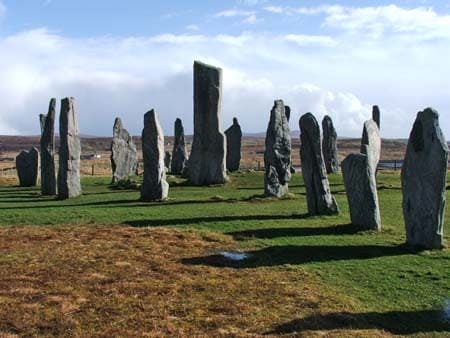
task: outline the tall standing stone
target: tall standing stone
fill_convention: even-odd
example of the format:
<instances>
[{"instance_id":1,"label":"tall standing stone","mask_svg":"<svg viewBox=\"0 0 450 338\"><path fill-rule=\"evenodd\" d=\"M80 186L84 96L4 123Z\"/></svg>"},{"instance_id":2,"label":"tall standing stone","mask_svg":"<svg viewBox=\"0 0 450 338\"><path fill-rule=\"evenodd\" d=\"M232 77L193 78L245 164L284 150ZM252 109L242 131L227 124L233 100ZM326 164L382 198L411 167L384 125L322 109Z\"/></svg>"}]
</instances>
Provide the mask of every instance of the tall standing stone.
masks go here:
<instances>
[{"instance_id":1,"label":"tall standing stone","mask_svg":"<svg viewBox=\"0 0 450 338\"><path fill-rule=\"evenodd\" d=\"M175 122L174 129L174 144L172 154L171 169L171 173L177 175L182 174L184 169L186 165L187 158L187 154L185 142L184 131L183 125L181 119L177 118Z\"/></svg>"},{"instance_id":2,"label":"tall standing stone","mask_svg":"<svg viewBox=\"0 0 450 338\"><path fill-rule=\"evenodd\" d=\"M335 173L339 171L339 166L337 150L337 134L330 116L326 115L322 121L322 127L323 133L322 146L323 154L326 170L328 174Z\"/></svg>"},{"instance_id":3,"label":"tall standing stone","mask_svg":"<svg viewBox=\"0 0 450 338\"><path fill-rule=\"evenodd\" d=\"M196 61L194 63L194 132L192 149L189 161L189 180L191 184L196 185L222 184L227 181L226 168L226 141L220 125L221 115L222 83L222 70L218 68Z\"/></svg>"},{"instance_id":4,"label":"tall standing stone","mask_svg":"<svg viewBox=\"0 0 450 338\"><path fill-rule=\"evenodd\" d=\"M418 113L410 135L402 170L403 211L406 228L407 243L411 245L431 249L438 249L443 247L443 223L445 219L445 192L449 150L445 139L439 125L439 115L437 111L428 108Z\"/></svg>"},{"instance_id":5,"label":"tall standing stone","mask_svg":"<svg viewBox=\"0 0 450 338\"><path fill-rule=\"evenodd\" d=\"M266 135L264 156L265 172L264 182L265 190L265 195L269 197L281 197L288 193L288 184L291 178L291 140L290 131L284 104L282 100L276 100L272 109Z\"/></svg>"},{"instance_id":6,"label":"tall standing stone","mask_svg":"<svg viewBox=\"0 0 450 338\"><path fill-rule=\"evenodd\" d=\"M51 98L49 105L48 115L40 114L41 130L40 148L41 166L41 195L48 196L56 195L56 176L54 156L55 156L54 131L54 126L56 111L56 98Z\"/></svg>"},{"instance_id":7,"label":"tall standing stone","mask_svg":"<svg viewBox=\"0 0 450 338\"><path fill-rule=\"evenodd\" d=\"M116 118L113 128L113 137L111 145L111 164L113 176L112 179L112 183L116 183L122 179L126 178L135 174L137 165L137 150L132 137L129 133L123 126L123 124L120 118Z\"/></svg>"},{"instance_id":8,"label":"tall standing stone","mask_svg":"<svg viewBox=\"0 0 450 338\"><path fill-rule=\"evenodd\" d=\"M21 187L29 187L36 186L38 177L39 165L39 151L35 148L33 148L29 151L22 151L16 158L16 168L19 179L19 183Z\"/></svg>"},{"instance_id":9,"label":"tall standing stone","mask_svg":"<svg viewBox=\"0 0 450 338\"><path fill-rule=\"evenodd\" d=\"M301 135L300 134L301 144L300 154L302 169L302 174L306 189L308 210L310 215L328 215L338 213L338 207L336 202L331 193L328 179L322 153L320 129L318 122L310 112L301 117L299 123Z\"/></svg>"},{"instance_id":10,"label":"tall standing stone","mask_svg":"<svg viewBox=\"0 0 450 338\"><path fill-rule=\"evenodd\" d=\"M239 170L241 157L241 147L242 133L241 128L238 122L237 118L233 118L233 125L228 128L225 133L227 140L227 152L226 163L228 171L232 172Z\"/></svg>"},{"instance_id":11,"label":"tall standing stone","mask_svg":"<svg viewBox=\"0 0 450 338\"><path fill-rule=\"evenodd\" d=\"M82 192L80 178L80 167L81 145L80 140L77 114L75 108L74 98L66 98L61 101L60 124L60 136L59 159L58 186L58 195L59 199L66 199L79 196Z\"/></svg>"},{"instance_id":12,"label":"tall standing stone","mask_svg":"<svg viewBox=\"0 0 450 338\"><path fill-rule=\"evenodd\" d=\"M361 153L368 155L370 165L373 171L376 172L380 159L381 153L381 139L379 129L375 121L373 120L369 120L364 123L361 146Z\"/></svg>"},{"instance_id":13,"label":"tall standing stone","mask_svg":"<svg viewBox=\"0 0 450 338\"><path fill-rule=\"evenodd\" d=\"M378 106L376 105L374 105L372 111L372 118L376 123L379 129L380 129L380 110Z\"/></svg>"},{"instance_id":14,"label":"tall standing stone","mask_svg":"<svg viewBox=\"0 0 450 338\"><path fill-rule=\"evenodd\" d=\"M141 189L141 198L145 201L155 201L167 198L169 189L169 185L166 180L166 173L164 159L164 136L156 113L153 109L144 115L144 128L142 134L142 145L144 168L143 181Z\"/></svg>"},{"instance_id":15,"label":"tall standing stone","mask_svg":"<svg viewBox=\"0 0 450 338\"><path fill-rule=\"evenodd\" d=\"M342 170L350 212L352 224L363 230L379 230L381 227L381 221L376 182L375 172L371 166L369 157L365 154L351 154L346 157L342 163ZM370 154L370 151L365 152Z\"/></svg>"}]
</instances>

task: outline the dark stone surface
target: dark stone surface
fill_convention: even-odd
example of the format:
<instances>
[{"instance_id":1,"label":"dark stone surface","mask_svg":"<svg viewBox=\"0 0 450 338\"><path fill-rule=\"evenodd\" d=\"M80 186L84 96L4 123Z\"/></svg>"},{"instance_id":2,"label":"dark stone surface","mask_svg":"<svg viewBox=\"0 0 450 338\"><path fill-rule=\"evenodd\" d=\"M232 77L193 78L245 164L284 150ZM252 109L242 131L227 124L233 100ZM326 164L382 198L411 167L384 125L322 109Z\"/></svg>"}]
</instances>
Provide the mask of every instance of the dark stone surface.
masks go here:
<instances>
[{"instance_id":1,"label":"dark stone surface","mask_svg":"<svg viewBox=\"0 0 450 338\"><path fill-rule=\"evenodd\" d=\"M444 240L443 229L443 223L445 219L445 195L447 168L449 150L444 136L439 125L439 115L437 111L428 108L418 113L410 135L402 170L403 211L406 228L407 243L411 245L431 249L442 249Z\"/></svg>"},{"instance_id":2,"label":"dark stone surface","mask_svg":"<svg viewBox=\"0 0 450 338\"><path fill-rule=\"evenodd\" d=\"M310 215L326 215L335 214L339 212L337 204L334 198L331 194L330 188L322 153L320 130L319 124L315 118L310 112L301 117L299 122L301 146L300 153L302 170L302 174L305 185L307 197L308 211Z\"/></svg>"},{"instance_id":3,"label":"dark stone surface","mask_svg":"<svg viewBox=\"0 0 450 338\"><path fill-rule=\"evenodd\" d=\"M196 61L194 63L194 132L192 149L189 161L189 180L192 185L201 185L222 184L227 181L226 168L226 139L220 128L221 112L222 88L222 70L218 68Z\"/></svg>"},{"instance_id":4,"label":"dark stone surface","mask_svg":"<svg viewBox=\"0 0 450 338\"><path fill-rule=\"evenodd\" d=\"M76 112L73 98L66 98L61 101L60 124L60 136L59 159L58 186L58 195L59 199L66 199L80 196L82 192L80 178L80 165L81 147L78 123L78 117Z\"/></svg>"},{"instance_id":5,"label":"dark stone surface","mask_svg":"<svg viewBox=\"0 0 450 338\"><path fill-rule=\"evenodd\" d=\"M37 185L38 174L39 168L39 151L35 148L30 149L32 150L26 151L22 151L16 158L16 168L19 179L19 183L21 187L31 187Z\"/></svg>"},{"instance_id":6,"label":"dark stone surface","mask_svg":"<svg viewBox=\"0 0 450 338\"><path fill-rule=\"evenodd\" d=\"M291 114L291 110L290 106L286 105L285 106L285 113L288 123L290 120Z\"/></svg>"},{"instance_id":7,"label":"dark stone surface","mask_svg":"<svg viewBox=\"0 0 450 338\"><path fill-rule=\"evenodd\" d=\"M381 227L381 219L379 209L376 181L375 174L371 169L367 155L363 154L351 154L346 157L342 163L342 172L348 200L352 224L358 227L362 230L379 230Z\"/></svg>"},{"instance_id":8,"label":"dark stone surface","mask_svg":"<svg viewBox=\"0 0 450 338\"><path fill-rule=\"evenodd\" d=\"M241 147L242 133L241 128L238 122L237 118L233 118L233 125L228 128L225 132L227 140L227 154L226 161L227 169L231 172L239 170L241 157Z\"/></svg>"},{"instance_id":9,"label":"dark stone surface","mask_svg":"<svg viewBox=\"0 0 450 338\"><path fill-rule=\"evenodd\" d=\"M335 173L339 171L339 165L337 149L337 134L330 116L327 115L323 118L322 123L323 134L322 145L323 155L326 169L328 174Z\"/></svg>"},{"instance_id":10,"label":"dark stone surface","mask_svg":"<svg viewBox=\"0 0 450 338\"><path fill-rule=\"evenodd\" d=\"M112 183L117 183L119 180L124 179L135 174L137 166L137 150L132 137L129 133L123 126L123 124L120 118L116 118L113 128L113 137L111 145L111 164L113 176L112 179Z\"/></svg>"},{"instance_id":11,"label":"dark stone surface","mask_svg":"<svg viewBox=\"0 0 450 338\"><path fill-rule=\"evenodd\" d=\"M166 180L166 171L164 161L165 152L164 151L164 135L156 113L153 109L144 115L144 128L142 134L142 145L144 168L143 181L141 189L141 198L145 201L155 201L167 198L169 189L169 185Z\"/></svg>"},{"instance_id":12,"label":"dark stone surface","mask_svg":"<svg viewBox=\"0 0 450 338\"><path fill-rule=\"evenodd\" d=\"M166 170L167 172L171 166L171 157L172 157L169 151L165 151L164 162Z\"/></svg>"},{"instance_id":13,"label":"dark stone surface","mask_svg":"<svg viewBox=\"0 0 450 338\"><path fill-rule=\"evenodd\" d=\"M281 197L288 193L288 184L291 178L291 140L290 131L287 118L285 112L285 107L282 100L276 100L270 114L270 119L267 130L265 142L265 151L264 155L265 171L265 176L264 185L265 195L269 197Z\"/></svg>"},{"instance_id":14,"label":"dark stone surface","mask_svg":"<svg viewBox=\"0 0 450 338\"><path fill-rule=\"evenodd\" d=\"M42 114L40 115L41 129L40 149L41 167L41 195L48 196L56 195L57 189L56 181L55 156L55 146L54 127L56 112L56 98L51 98L47 115Z\"/></svg>"},{"instance_id":15,"label":"dark stone surface","mask_svg":"<svg viewBox=\"0 0 450 338\"><path fill-rule=\"evenodd\" d=\"M187 163L187 154L185 142L184 132L184 128L181 119L177 118L175 122L174 129L174 144L172 154L171 169L171 173L176 175L180 175L182 174Z\"/></svg>"},{"instance_id":16,"label":"dark stone surface","mask_svg":"<svg viewBox=\"0 0 450 338\"><path fill-rule=\"evenodd\" d=\"M376 105L373 106L372 114L372 118L376 123L379 129L380 129L380 110L378 106Z\"/></svg>"}]
</instances>

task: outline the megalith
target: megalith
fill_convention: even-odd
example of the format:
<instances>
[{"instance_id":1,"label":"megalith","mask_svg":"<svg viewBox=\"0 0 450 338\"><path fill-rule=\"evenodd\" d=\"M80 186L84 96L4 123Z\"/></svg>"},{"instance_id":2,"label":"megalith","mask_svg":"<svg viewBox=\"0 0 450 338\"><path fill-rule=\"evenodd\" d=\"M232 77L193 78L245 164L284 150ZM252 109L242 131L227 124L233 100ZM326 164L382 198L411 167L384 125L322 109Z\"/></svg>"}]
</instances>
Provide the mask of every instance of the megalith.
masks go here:
<instances>
[{"instance_id":1,"label":"megalith","mask_svg":"<svg viewBox=\"0 0 450 338\"><path fill-rule=\"evenodd\" d=\"M302 116L299 121L301 146L300 151L302 174L306 189L308 210L310 215L325 215L336 214L339 210L336 201L331 193L322 152L320 129L318 122L310 112Z\"/></svg>"},{"instance_id":2,"label":"megalith","mask_svg":"<svg viewBox=\"0 0 450 338\"><path fill-rule=\"evenodd\" d=\"M39 165L39 153L37 149L33 147L28 151L24 151L20 152L18 156L16 156L16 168L19 179L19 185L22 187L32 187L37 185Z\"/></svg>"},{"instance_id":3,"label":"megalith","mask_svg":"<svg viewBox=\"0 0 450 338\"><path fill-rule=\"evenodd\" d=\"M339 166L337 150L337 134L330 116L326 115L322 121L322 127L323 133L322 144L323 156L327 173L327 174L339 172Z\"/></svg>"},{"instance_id":4,"label":"megalith","mask_svg":"<svg viewBox=\"0 0 450 338\"><path fill-rule=\"evenodd\" d=\"M368 155L369 163L372 169L376 174L376 172L380 158L381 152L381 139L379 129L375 121L371 119L364 123L361 146L361 153Z\"/></svg>"},{"instance_id":5,"label":"megalith","mask_svg":"<svg viewBox=\"0 0 450 338\"><path fill-rule=\"evenodd\" d=\"M285 113L288 123L290 120L291 114L291 110L290 106L286 105L285 106Z\"/></svg>"},{"instance_id":6,"label":"megalith","mask_svg":"<svg viewBox=\"0 0 450 338\"><path fill-rule=\"evenodd\" d=\"M381 219L380 215L377 190L375 172L371 166L369 157L365 154L349 154L344 160L341 165L349 207L352 224L356 226L361 230L377 230L381 229ZM370 154L370 150L365 153Z\"/></svg>"},{"instance_id":7,"label":"megalith","mask_svg":"<svg viewBox=\"0 0 450 338\"><path fill-rule=\"evenodd\" d=\"M445 198L446 180L449 152L447 143L439 125L439 113L430 107L418 113L410 134L401 175L403 198L403 212L405 221L407 244L428 249L437 249L442 248L444 239L443 230L443 223L445 219Z\"/></svg>"},{"instance_id":8,"label":"megalith","mask_svg":"<svg viewBox=\"0 0 450 338\"><path fill-rule=\"evenodd\" d=\"M55 158L54 127L56 112L56 98L51 98L49 105L48 114L40 114L41 130L40 148L41 168L41 195L48 196L56 195L56 181Z\"/></svg>"},{"instance_id":9,"label":"megalith","mask_svg":"<svg viewBox=\"0 0 450 338\"><path fill-rule=\"evenodd\" d=\"M143 201L155 201L167 198L169 189L169 185L166 180L166 173L164 159L165 154L164 149L164 136L156 112L152 109L144 115L144 127L142 133L142 147L144 167L143 182L141 188L141 197Z\"/></svg>"},{"instance_id":10,"label":"megalith","mask_svg":"<svg viewBox=\"0 0 450 338\"><path fill-rule=\"evenodd\" d=\"M226 155L227 153L226 161L227 169L231 172L239 170L241 157L241 147L242 133L241 128L238 122L237 118L233 118L233 124L225 132L227 143L227 150Z\"/></svg>"},{"instance_id":11,"label":"megalith","mask_svg":"<svg viewBox=\"0 0 450 338\"><path fill-rule=\"evenodd\" d=\"M124 127L121 119L117 117L115 120L113 128L113 138L111 144L111 157L110 155L112 171L112 183L116 183L122 179L126 178L135 174L137 165L137 150L132 137Z\"/></svg>"},{"instance_id":12,"label":"megalith","mask_svg":"<svg viewBox=\"0 0 450 338\"><path fill-rule=\"evenodd\" d=\"M66 199L79 196L82 192L80 178L80 166L81 146L79 133L78 118L75 108L75 102L74 98L64 98L61 102L60 120L59 121L60 125L59 129L60 133L59 162L58 181L58 199Z\"/></svg>"},{"instance_id":13,"label":"megalith","mask_svg":"<svg viewBox=\"0 0 450 338\"><path fill-rule=\"evenodd\" d=\"M194 63L194 133L191 154L189 160L189 180L191 184L196 185L222 184L227 181L226 168L226 143L225 136L221 130L221 112L222 90L222 70L218 68L196 61Z\"/></svg>"},{"instance_id":14,"label":"megalith","mask_svg":"<svg viewBox=\"0 0 450 338\"><path fill-rule=\"evenodd\" d=\"M265 196L270 197L282 197L288 193L288 184L291 178L291 140L290 131L283 101L281 100L276 100L270 114L270 119L266 133L264 159L265 169L264 184Z\"/></svg>"},{"instance_id":15,"label":"megalith","mask_svg":"<svg viewBox=\"0 0 450 338\"><path fill-rule=\"evenodd\" d=\"M186 165L187 159L187 154L185 142L184 129L181 119L177 118L175 122L174 129L174 143L173 147L171 165L170 170L171 168L171 173L177 175L181 175Z\"/></svg>"}]
</instances>

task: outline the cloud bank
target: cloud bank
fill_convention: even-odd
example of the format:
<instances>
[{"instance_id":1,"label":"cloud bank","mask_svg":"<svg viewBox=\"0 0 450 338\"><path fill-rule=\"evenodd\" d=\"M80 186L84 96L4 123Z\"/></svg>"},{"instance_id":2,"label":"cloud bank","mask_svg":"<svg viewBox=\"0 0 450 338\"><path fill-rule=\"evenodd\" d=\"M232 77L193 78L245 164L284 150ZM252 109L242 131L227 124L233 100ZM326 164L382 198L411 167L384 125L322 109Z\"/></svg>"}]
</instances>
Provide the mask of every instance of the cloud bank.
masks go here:
<instances>
[{"instance_id":1,"label":"cloud bank","mask_svg":"<svg viewBox=\"0 0 450 338\"><path fill-rule=\"evenodd\" d=\"M57 34L45 28L33 29L0 38L0 71L2 78L0 85L0 134L39 134L38 114L46 112L50 97L76 97L82 134L110 135L115 116L120 116L133 134L140 134L144 112L156 108L166 135L172 135L174 118L182 117L188 133L192 131L192 60L199 60L223 67L223 129L231 124L233 115L238 117L245 132L260 132L266 129L273 100L281 98L293 108L292 129L298 129L298 118L310 110L320 119L326 114L332 116L340 136L360 136L363 122L370 117L372 104L379 104L382 110L382 132L384 137L407 137L418 110L431 106L439 110L444 133L450 135L449 109L450 69L447 65L450 52L450 17L438 14L429 8L405 9L395 6L354 8L338 6L321 6L309 8L264 7L261 11L276 16L319 16L322 27L319 34L297 31L283 34L249 31L234 35L225 34L209 35L202 32L201 27L187 27L185 33L123 38L107 37L76 39ZM237 16L238 21L261 13L253 11L238 12L224 11L215 20Z\"/></svg>"}]
</instances>

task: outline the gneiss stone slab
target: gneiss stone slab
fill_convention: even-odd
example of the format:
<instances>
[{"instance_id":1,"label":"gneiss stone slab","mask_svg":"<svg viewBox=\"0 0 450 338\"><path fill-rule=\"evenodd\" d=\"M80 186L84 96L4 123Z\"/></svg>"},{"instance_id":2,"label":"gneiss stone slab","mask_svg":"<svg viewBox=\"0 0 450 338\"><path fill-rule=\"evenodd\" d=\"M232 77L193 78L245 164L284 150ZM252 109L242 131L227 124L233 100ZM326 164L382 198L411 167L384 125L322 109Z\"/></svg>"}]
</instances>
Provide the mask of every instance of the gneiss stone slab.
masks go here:
<instances>
[{"instance_id":1,"label":"gneiss stone slab","mask_svg":"<svg viewBox=\"0 0 450 338\"><path fill-rule=\"evenodd\" d=\"M58 197L61 199L66 199L79 196L82 192L80 178L80 165L81 147L78 123L78 117L75 108L73 98L66 98L61 101L60 124L60 136L59 159L58 186Z\"/></svg>"},{"instance_id":2,"label":"gneiss stone slab","mask_svg":"<svg viewBox=\"0 0 450 338\"><path fill-rule=\"evenodd\" d=\"M188 173L190 183L194 185L201 185L222 184L227 181L226 168L226 143L225 136L222 132L220 127L221 113L222 87L222 70L218 68L196 61L194 64L194 133L191 154L189 160L189 168Z\"/></svg>"},{"instance_id":3,"label":"gneiss stone slab","mask_svg":"<svg viewBox=\"0 0 450 338\"><path fill-rule=\"evenodd\" d=\"M111 145L111 165L113 174L112 183L117 183L119 180L124 179L135 174L137 165L137 150L132 138L128 131L123 126L123 124L120 118L116 118L113 128L113 137Z\"/></svg>"},{"instance_id":4,"label":"gneiss stone slab","mask_svg":"<svg viewBox=\"0 0 450 338\"><path fill-rule=\"evenodd\" d=\"M324 162L322 154L320 130L319 124L315 118L310 112L301 117L299 123L301 144L300 153L302 170L302 174L306 189L308 210L310 215L326 215L335 214L339 212L337 204L331 193Z\"/></svg>"},{"instance_id":5,"label":"gneiss stone slab","mask_svg":"<svg viewBox=\"0 0 450 338\"><path fill-rule=\"evenodd\" d=\"M166 176L164 158L165 154L164 149L164 136L156 113L153 109L144 115L144 128L142 134L142 147L144 167L143 181L141 189L141 198L145 201L151 201L162 200L168 197L169 185L166 180Z\"/></svg>"},{"instance_id":6,"label":"gneiss stone slab","mask_svg":"<svg viewBox=\"0 0 450 338\"><path fill-rule=\"evenodd\" d=\"M265 195L269 197L281 197L288 193L288 184L291 178L291 140L290 131L283 101L281 100L276 100L270 114L270 119L266 133L264 158L265 168L265 177L264 184Z\"/></svg>"},{"instance_id":7,"label":"gneiss stone slab","mask_svg":"<svg viewBox=\"0 0 450 338\"><path fill-rule=\"evenodd\" d=\"M437 111L428 108L418 113L411 132L402 169L403 212L405 220L407 243L411 245L431 249L438 249L443 247L443 223L445 219L445 190L449 150L445 139L439 125L439 115Z\"/></svg>"}]
</instances>

